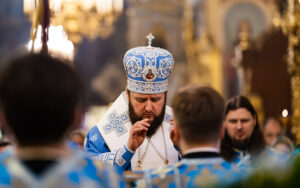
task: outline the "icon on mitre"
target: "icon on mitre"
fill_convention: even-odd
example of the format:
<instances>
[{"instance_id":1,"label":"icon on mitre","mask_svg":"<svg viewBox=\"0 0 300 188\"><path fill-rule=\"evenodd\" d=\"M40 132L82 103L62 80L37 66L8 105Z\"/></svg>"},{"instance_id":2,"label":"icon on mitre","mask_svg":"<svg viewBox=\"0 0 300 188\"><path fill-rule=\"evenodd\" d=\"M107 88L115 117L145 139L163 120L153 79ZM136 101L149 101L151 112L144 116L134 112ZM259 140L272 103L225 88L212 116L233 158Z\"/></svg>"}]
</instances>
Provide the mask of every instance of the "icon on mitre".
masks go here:
<instances>
[{"instance_id":1,"label":"icon on mitre","mask_svg":"<svg viewBox=\"0 0 300 188\"><path fill-rule=\"evenodd\" d=\"M153 74L151 69L149 69L147 75L146 73L146 78L150 80L153 79L154 75L155 74Z\"/></svg>"}]
</instances>

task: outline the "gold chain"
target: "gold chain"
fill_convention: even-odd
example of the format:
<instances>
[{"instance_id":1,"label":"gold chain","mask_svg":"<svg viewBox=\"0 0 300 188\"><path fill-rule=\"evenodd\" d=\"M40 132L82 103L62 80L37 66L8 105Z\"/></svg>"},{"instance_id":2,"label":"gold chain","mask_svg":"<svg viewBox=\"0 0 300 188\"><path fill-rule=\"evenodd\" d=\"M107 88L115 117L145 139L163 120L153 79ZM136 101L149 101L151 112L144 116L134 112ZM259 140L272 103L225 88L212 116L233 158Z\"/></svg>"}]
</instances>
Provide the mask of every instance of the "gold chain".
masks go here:
<instances>
[{"instance_id":1,"label":"gold chain","mask_svg":"<svg viewBox=\"0 0 300 188\"><path fill-rule=\"evenodd\" d=\"M163 126L162 128L161 126L162 130L164 142L165 152L165 159L161 154L148 137L146 137L148 141L148 142L145 149L145 150L141 157L140 154L140 149L138 149L138 161L136 166L136 170L142 170L142 164L149 147L149 142L153 148L158 155L164 162L165 165L168 165L169 163L166 144L164 132Z\"/></svg>"},{"instance_id":2,"label":"gold chain","mask_svg":"<svg viewBox=\"0 0 300 188\"><path fill-rule=\"evenodd\" d=\"M142 170L142 164L144 159L149 147L150 140L148 140L148 142L146 146L145 150L142 155L141 157L140 154L140 149L138 149L138 159L136 167L136 170Z\"/></svg>"},{"instance_id":3,"label":"gold chain","mask_svg":"<svg viewBox=\"0 0 300 188\"><path fill-rule=\"evenodd\" d=\"M150 140L149 141L151 145L156 152L159 156L164 162L165 165L168 165L169 162L168 157L166 144L164 132L164 129L162 128L164 142L165 152L165 158L161 155L157 148L154 146Z\"/></svg>"}]
</instances>

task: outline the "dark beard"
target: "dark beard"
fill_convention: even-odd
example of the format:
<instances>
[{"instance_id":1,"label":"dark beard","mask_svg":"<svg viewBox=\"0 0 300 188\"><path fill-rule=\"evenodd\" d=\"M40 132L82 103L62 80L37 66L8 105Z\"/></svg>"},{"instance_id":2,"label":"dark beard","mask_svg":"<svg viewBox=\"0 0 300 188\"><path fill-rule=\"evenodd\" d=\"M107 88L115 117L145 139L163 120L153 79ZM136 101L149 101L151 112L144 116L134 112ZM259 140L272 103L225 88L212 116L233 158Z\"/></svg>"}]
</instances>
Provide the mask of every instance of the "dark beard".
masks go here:
<instances>
[{"instance_id":1,"label":"dark beard","mask_svg":"<svg viewBox=\"0 0 300 188\"><path fill-rule=\"evenodd\" d=\"M251 140L250 138L245 138L247 139L241 140L231 139L231 141L233 148L239 149L241 150L245 150L249 148Z\"/></svg>"},{"instance_id":2,"label":"dark beard","mask_svg":"<svg viewBox=\"0 0 300 188\"><path fill-rule=\"evenodd\" d=\"M155 133L160 126L164 118L165 112L166 100L165 100L162 111L158 116L154 115L154 119L150 122L150 128L149 126L147 133L146 131L146 136L149 138L151 138ZM134 110L134 109L130 100L129 101L129 115L132 125L136 123L137 121L141 121L142 119L142 117L137 115Z\"/></svg>"}]
</instances>

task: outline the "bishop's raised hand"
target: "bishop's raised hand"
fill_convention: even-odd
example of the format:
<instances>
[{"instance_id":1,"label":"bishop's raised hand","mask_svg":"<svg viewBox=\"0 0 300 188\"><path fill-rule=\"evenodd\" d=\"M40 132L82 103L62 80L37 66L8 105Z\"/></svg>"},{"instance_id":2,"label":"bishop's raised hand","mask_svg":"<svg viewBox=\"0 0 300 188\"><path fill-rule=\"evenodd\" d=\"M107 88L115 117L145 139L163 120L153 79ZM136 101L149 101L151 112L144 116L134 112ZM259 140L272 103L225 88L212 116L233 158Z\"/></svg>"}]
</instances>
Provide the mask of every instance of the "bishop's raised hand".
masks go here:
<instances>
[{"instance_id":1,"label":"bishop's raised hand","mask_svg":"<svg viewBox=\"0 0 300 188\"><path fill-rule=\"evenodd\" d=\"M127 144L127 146L130 150L135 151L136 151L136 149L140 147L140 146L143 142L146 137L146 132L148 131L148 127L150 127L150 124L147 122L150 120L146 119L142 119L144 120L138 121L130 128L129 138Z\"/></svg>"}]
</instances>

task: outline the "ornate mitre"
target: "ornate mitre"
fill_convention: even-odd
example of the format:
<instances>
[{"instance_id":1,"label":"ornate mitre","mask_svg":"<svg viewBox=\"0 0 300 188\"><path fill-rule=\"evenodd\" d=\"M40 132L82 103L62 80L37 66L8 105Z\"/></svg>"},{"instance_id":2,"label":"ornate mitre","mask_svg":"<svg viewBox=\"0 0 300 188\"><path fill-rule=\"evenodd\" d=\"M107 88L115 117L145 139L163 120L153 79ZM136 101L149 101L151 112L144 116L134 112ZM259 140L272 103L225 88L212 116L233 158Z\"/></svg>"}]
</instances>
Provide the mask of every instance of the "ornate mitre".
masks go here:
<instances>
[{"instance_id":1,"label":"ornate mitre","mask_svg":"<svg viewBox=\"0 0 300 188\"><path fill-rule=\"evenodd\" d=\"M125 55L123 60L125 69L127 74L127 89L131 91L136 93L147 94L155 94L162 93L167 91L167 81L170 74L174 65L174 61L171 53L164 49L156 47L152 47L151 43L154 37L151 33L146 37L148 40L148 46L139 47L133 48L127 51Z\"/></svg>"}]
</instances>

